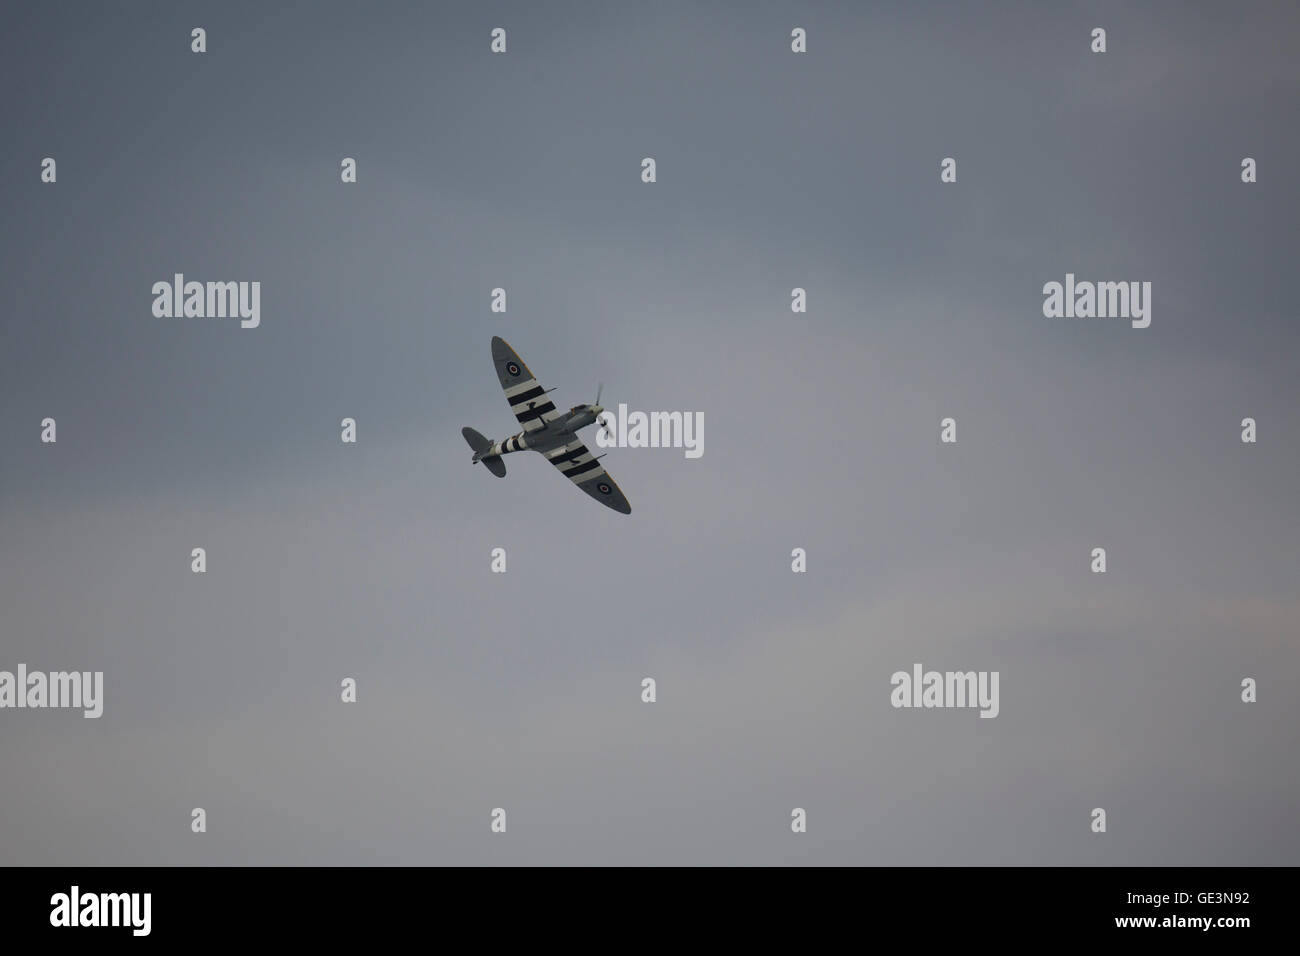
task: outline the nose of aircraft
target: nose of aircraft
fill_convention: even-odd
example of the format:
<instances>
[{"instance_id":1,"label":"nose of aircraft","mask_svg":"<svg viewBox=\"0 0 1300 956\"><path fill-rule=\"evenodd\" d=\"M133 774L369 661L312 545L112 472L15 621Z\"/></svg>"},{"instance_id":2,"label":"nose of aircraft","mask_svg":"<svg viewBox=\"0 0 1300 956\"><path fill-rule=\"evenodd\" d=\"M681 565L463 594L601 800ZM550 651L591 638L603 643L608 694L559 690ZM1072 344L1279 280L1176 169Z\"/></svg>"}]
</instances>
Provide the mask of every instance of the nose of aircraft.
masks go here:
<instances>
[{"instance_id":1,"label":"nose of aircraft","mask_svg":"<svg viewBox=\"0 0 1300 956\"><path fill-rule=\"evenodd\" d=\"M605 410L600 404L596 404L591 406L591 411L593 415L598 416Z\"/></svg>"}]
</instances>

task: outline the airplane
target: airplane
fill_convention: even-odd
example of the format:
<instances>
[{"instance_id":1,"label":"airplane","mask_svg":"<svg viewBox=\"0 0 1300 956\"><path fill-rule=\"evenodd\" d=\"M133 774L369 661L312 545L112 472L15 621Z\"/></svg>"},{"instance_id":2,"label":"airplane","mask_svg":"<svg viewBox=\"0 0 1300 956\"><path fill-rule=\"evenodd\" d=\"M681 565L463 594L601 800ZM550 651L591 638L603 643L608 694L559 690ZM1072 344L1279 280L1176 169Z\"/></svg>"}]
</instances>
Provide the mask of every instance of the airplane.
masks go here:
<instances>
[{"instance_id":1,"label":"airplane","mask_svg":"<svg viewBox=\"0 0 1300 956\"><path fill-rule=\"evenodd\" d=\"M604 409L599 405L601 386L594 403L574 406L566 413L561 413L546 395L555 389L544 389L517 353L500 336L494 336L491 343L492 358L501 385L511 408L524 431L498 442L491 441L472 428L462 427L462 434L473 451L472 463L482 462L494 476L503 477L507 474L502 455L528 449L539 452L576 485L594 499L622 514L631 514L630 504L614 480L592 454L577 434L579 429L595 423Z\"/></svg>"}]
</instances>

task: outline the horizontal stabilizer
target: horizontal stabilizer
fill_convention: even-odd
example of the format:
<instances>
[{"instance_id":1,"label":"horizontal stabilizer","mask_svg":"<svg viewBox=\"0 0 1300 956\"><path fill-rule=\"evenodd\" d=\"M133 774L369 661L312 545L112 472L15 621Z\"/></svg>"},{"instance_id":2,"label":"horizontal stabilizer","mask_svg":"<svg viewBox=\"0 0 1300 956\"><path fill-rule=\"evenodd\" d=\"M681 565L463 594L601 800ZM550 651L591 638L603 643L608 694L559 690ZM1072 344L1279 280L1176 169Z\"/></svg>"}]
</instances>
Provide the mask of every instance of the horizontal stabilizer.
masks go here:
<instances>
[{"instance_id":1,"label":"horizontal stabilizer","mask_svg":"<svg viewBox=\"0 0 1300 956\"><path fill-rule=\"evenodd\" d=\"M486 438L475 430L465 426L462 430L463 436L471 448L476 454L485 451L492 445L492 441Z\"/></svg>"},{"instance_id":2,"label":"horizontal stabilizer","mask_svg":"<svg viewBox=\"0 0 1300 956\"><path fill-rule=\"evenodd\" d=\"M506 467L501 456L491 456L480 459L482 463L486 466L491 473L498 477L505 477L506 473Z\"/></svg>"}]
</instances>

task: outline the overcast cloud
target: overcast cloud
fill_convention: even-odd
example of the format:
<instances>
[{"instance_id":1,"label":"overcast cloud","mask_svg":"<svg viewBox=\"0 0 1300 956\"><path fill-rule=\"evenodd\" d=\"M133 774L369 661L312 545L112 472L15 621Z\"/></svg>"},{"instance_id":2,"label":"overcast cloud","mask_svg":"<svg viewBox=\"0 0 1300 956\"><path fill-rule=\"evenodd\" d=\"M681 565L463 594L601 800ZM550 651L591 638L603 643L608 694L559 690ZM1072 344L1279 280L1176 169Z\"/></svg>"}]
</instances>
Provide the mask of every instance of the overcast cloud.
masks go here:
<instances>
[{"instance_id":1,"label":"overcast cloud","mask_svg":"<svg viewBox=\"0 0 1300 956\"><path fill-rule=\"evenodd\" d=\"M469 863L1296 864L1300 851L1297 450L1300 369L1295 301L1298 11L1294 4L861 5L857 4L161 4L67 5L9 11L0 39L5 224L0 282L0 669L103 670L105 713L0 710L0 862L11 864ZM704 451L611 448L605 463L633 504L629 518L598 507L537 456L512 455L502 482L470 463L463 424L497 439L517 431L489 361L494 333L520 352L562 408L589 400L704 413ZM889 676L912 667L1000 671L1000 712L893 709ZM260 280L262 323L154 317L150 287L180 271L192 280ZM1152 282L1152 323L1043 317L1043 283L1078 278ZM508 54L488 53L492 27L508 29ZM1258 159L1259 183L1240 183L1241 157ZM1108 53L1088 52L1092 27L1108 29ZM1088 572L1092 547L1108 549L1107 574ZM808 54L789 52L792 27L808 29ZM189 52L191 27L207 28L208 53ZM507 548L508 573L489 573L491 548ZM358 159L358 183L338 181L343 156ZM958 183L938 182L944 156L958 159ZM338 441L342 417L357 419L357 445ZM958 444L938 442L945 416L958 419ZM1107 808L1108 833L1089 832L1091 808ZM208 833L190 833L190 808L207 809ZM508 834L488 831L493 807L508 810ZM488 312L495 286L509 290L506 315ZM44 156L58 160L57 184L38 182ZM794 286L808 289L808 314L789 311ZM1258 444L1238 440L1244 416L1258 420ZM190 573L191 548L207 549L208 573ZM807 809L808 833L790 833L791 808ZM1240 702L1242 678L1259 680L1258 703ZM657 159L658 183L640 183L642 157ZM58 443L39 443L44 417L57 418ZM641 703L641 678L657 679L658 703ZM808 573L791 574L792 548L807 549ZM338 699L345 676L358 680L357 704Z\"/></svg>"}]
</instances>

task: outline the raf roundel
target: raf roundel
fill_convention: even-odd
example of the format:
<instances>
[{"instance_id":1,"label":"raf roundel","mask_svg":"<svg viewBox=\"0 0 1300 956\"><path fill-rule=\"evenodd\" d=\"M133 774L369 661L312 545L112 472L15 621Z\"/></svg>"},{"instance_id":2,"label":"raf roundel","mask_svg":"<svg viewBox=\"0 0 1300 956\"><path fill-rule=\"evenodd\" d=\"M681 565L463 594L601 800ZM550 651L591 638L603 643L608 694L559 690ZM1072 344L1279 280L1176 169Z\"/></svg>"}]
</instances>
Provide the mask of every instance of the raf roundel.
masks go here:
<instances>
[{"instance_id":1,"label":"raf roundel","mask_svg":"<svg viewBox=\"0 0 1300 956\"><path fill-rule=\"evenodd\" d=\"M612 488L606 483L602 482L597 485L597 488L602 494L607 495L611 494Z\"/></svg>"},{"instance_id":2,"label":"raf roundel","mask_svg":"<svg viewBox=\"0 0 1300 956\"><path fill-rule=\"evenodd\" d=\"M508 372L513 376L518 376L520 373L520 368L515 362L509 362L506 367Z\"/></svg>"}]
</instances>

